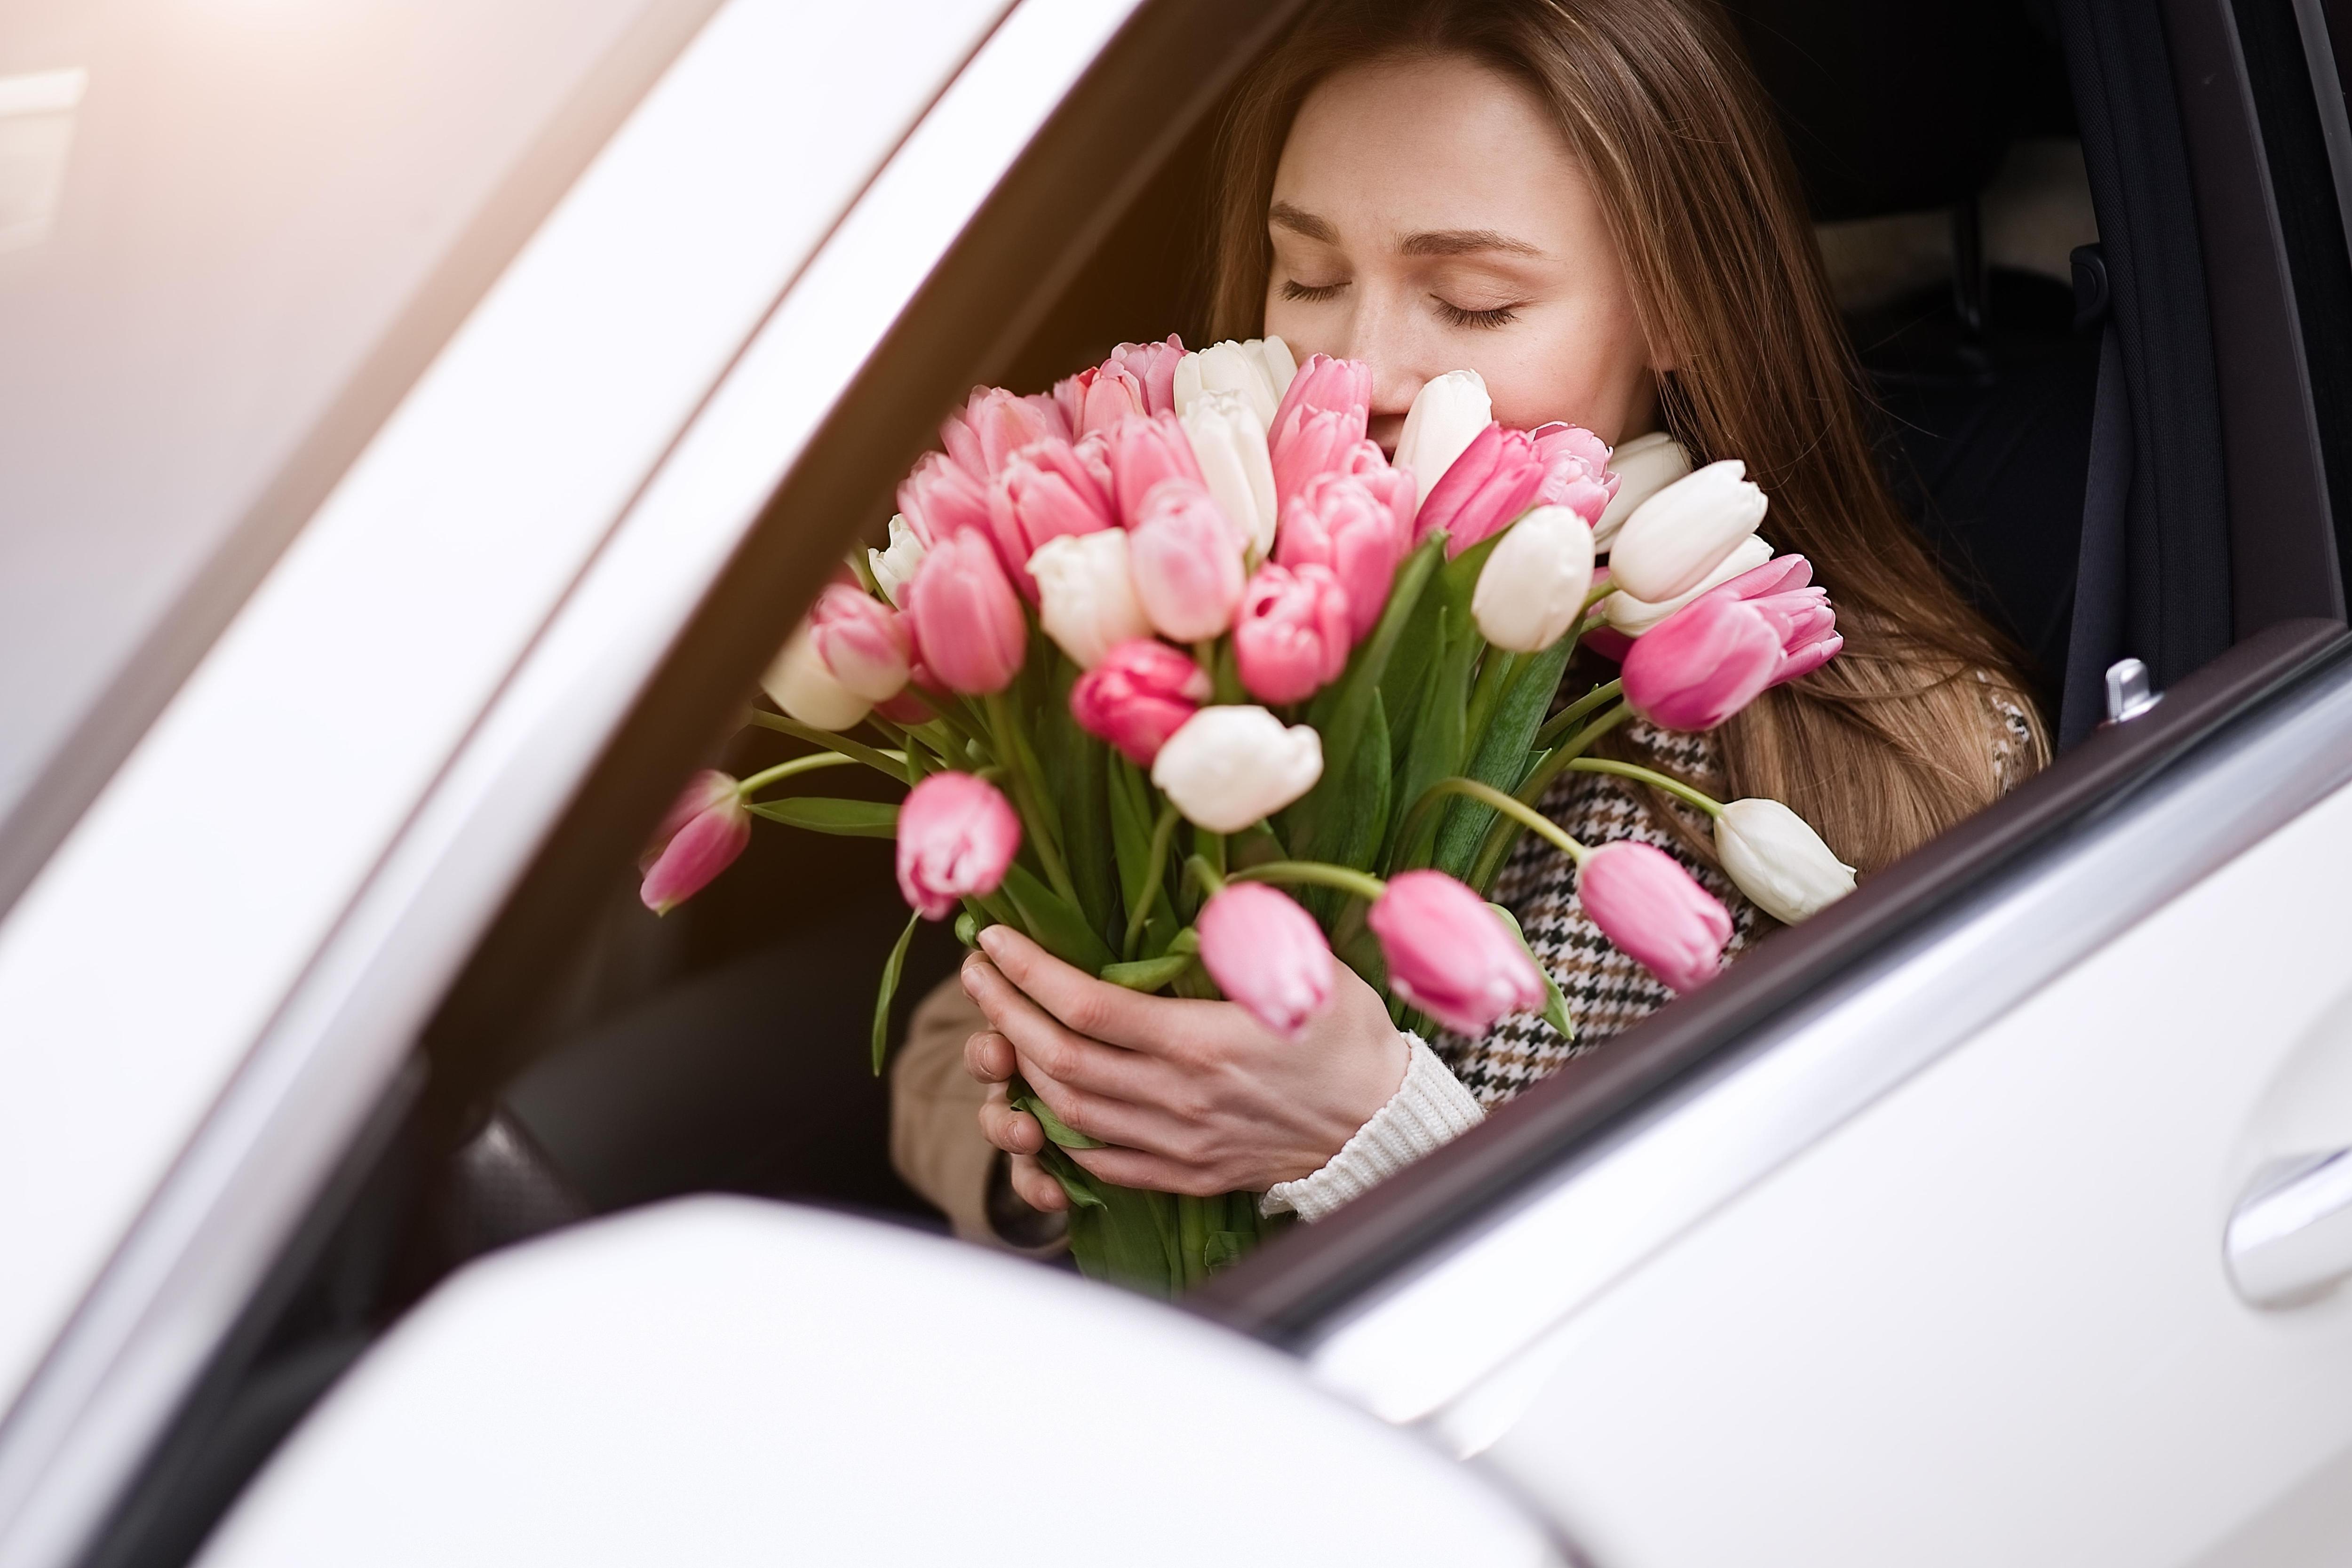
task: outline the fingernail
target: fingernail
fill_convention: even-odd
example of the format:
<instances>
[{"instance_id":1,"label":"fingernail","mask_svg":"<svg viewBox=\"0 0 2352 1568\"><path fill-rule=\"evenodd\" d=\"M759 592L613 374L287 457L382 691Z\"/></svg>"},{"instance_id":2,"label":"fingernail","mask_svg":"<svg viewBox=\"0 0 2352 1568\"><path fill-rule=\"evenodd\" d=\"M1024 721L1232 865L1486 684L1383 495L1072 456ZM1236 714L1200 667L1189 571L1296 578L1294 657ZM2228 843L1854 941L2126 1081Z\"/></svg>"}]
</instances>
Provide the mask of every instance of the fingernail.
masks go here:
<instances>
[{"instance_id":1,"label":"fingernail","mask_svg":"<svg viewBox=\"0 0 2352 1568\"><path fill-rule=\"evenodd\" d=\"M988 927L979 933L979 941L982 950L993 957L1010 934L1008 929L1000 925Z\"/></svg>"}]
</instances>

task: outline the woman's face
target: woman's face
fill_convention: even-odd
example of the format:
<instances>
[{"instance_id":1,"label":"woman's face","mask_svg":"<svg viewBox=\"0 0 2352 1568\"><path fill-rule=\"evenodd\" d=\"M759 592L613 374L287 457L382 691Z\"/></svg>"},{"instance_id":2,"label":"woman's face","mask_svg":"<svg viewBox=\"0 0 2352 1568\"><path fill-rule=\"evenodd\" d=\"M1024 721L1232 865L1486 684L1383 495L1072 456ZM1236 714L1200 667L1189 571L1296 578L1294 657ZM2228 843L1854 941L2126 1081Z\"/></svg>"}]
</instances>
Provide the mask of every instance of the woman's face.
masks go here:
<instances>
[{"instance_id":1,"label":"woman's face","mask_svg":"<svg viewBox=\"0 0 2352 1568\"><path fill-rule=\"evenodd\" d=\"M1588 427L1612 445L1655 427L1654 366L1616 247L1590 184L1545 104L1519 81L1458 57L1357 67L1325 79L1302 104L1277 167L1268 222L1275 251L1265 305L1265 331L1285 338L1301 362L1312 352L1367 361L1375 371L1371 436L1391 452L1413 395L1426 380L1454 369L1474 368L1485 378L1498 420L1525 429L1562 418Z\"/></svg>"}]
</instances>

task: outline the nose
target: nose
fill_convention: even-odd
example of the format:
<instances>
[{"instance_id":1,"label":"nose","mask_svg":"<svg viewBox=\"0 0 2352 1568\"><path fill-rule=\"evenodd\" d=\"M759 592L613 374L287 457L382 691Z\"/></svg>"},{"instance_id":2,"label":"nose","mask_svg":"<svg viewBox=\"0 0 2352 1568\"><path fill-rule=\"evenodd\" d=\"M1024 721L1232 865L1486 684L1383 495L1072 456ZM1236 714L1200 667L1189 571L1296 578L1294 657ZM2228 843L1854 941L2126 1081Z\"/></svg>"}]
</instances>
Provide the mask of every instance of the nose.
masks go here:
<instances>
[{"instance_id":1,"label":"nose","mask_svg":"<svg viewBox=\"0 0 2352 1568\"><path fill-rule=\"evenodd\" d=\"M1428 375L1423 372L1408 314L1394 300L1376 296L1366 299L1353 314L1346 356L1367 363L1374 372L1369 435L1389 454L1392 455L1407 412Z\"/></svg>"}]
</instances>

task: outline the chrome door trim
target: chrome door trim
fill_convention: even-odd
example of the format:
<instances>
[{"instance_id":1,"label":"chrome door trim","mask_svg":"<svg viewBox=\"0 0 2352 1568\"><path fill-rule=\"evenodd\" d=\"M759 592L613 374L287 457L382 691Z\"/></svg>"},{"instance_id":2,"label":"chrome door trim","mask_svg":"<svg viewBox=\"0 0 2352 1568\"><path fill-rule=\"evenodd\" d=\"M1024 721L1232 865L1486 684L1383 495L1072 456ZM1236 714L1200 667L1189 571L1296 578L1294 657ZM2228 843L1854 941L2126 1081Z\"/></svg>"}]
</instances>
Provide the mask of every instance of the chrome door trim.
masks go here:
<instances>
[{"instance_id":1,"label":"chrome door trim","mask_svg":"<svg viewBox=\"0 0 2352 1568\"><path fill-rule=\"evenodd\" d=\"M0 1426L0 1568L58 1568L79 1552L403 1062L421 1024L646 679L819 422L1051 110L1135 7L1138 0L1028 0L993 28L797 275L556 606L484 711L304 963L217 1100ZM726 108L726 84L763 89L725 37L706 33L652 99ZM677 174L625 131L614 149L642 179ZM743 148L753 176L767 159L803 156L793 144ZM0 928L0 1000L12 955ZM40 914L29 896L9 925ZM740 0L711 25L751 8Z\"/></svg>"},{"instance_id":2,"label":"chrome door trim","mask_svg":"<svg viewBox=\"0 0 2352 1568\"><path fill-rule=\"evenodd\" d=\"M2338 661L2053 851L2006 875L1747 1043L1738 1054L1534 1188L1477 1231L1314 1333L1301 1350L1323 1384L1392 1422L1415 1422L1435 1415L1685 1231L2171 899L2352 781L2352 665Z\"/></svg>"}]
</instances>

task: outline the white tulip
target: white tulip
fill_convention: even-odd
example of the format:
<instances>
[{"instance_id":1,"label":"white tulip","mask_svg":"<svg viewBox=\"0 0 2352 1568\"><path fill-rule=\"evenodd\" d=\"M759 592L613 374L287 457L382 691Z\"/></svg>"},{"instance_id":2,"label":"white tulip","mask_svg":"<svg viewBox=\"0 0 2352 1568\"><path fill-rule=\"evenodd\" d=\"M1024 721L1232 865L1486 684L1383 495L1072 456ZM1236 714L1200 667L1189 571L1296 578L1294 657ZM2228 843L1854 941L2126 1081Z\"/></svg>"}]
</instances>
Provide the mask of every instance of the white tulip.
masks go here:
<instances>
[{"instance_id":1,"label":"white tulip","mask_svg":"<svg viewBox=\"0 0 2352 1568\"><path fill-rule=\"evenodd\" d=\"M1132 584L1126 531L1114 528L1080 535L1059 535L1038 547L1025 563L1040 590L1040 620L1045 633L1082 668L1092 668L1113 646L1151 635L1151 627Z\"/></svg>"},{"instance_id":2,"label":"white tulip","mask_svg":"<svg viewBox=\"0 0 2352 1568\"><path fill-rule=\"evenodd\" d=\"M1772 560L1773 548L1759 537L1752 536L1742 542L1704 578L1686 592L1662 602L1643 601L1619 591L1603 599L1601 607L1607 624L1629 637L1639 637L1704 593Z\"/></svg>"},{"instance_id":3,"label":"white tulip","mask_svg":"<svg viewBox=\"0 0 2352 1568\"><path fill-rule=\"evenodd\" d=\"M893 515L888 525L888 543L885 550L867 550L868 564L880 593L895 607L904 609L902 595L906 585L913 580L927 552L927 548L901 515Z\"/></svg>"},{"instance_id":4,"label":"white tulip","mask_svg":"<svg viewBox=\"0 0 2352 1568\"><path fill-rule=\"evenodd\" d=\"M1716 847L1724 870L1751 900L1783 923L1797 924L1855 889L1855 869L1841 862L1810 825L1783 803L1767 797L1730 801L1713 823Z\"/></svg>"},{"instance_id":5,"label":"white tulip","mask_svg":"<svg viewBox=\"0 0 2352 1568\"><path fill-rule=\"evenodd\" d=\"M763 689L786 715L812 728L831 731L845 731L864 720L870 706L836 679L814 644L811 626L804 620L795 630L760 679Z\"/></svg>"},{"instance_id":6,"label":"white tulip","mask_svg":"<svg viewBox=\"0 0 2352 1568\"><path fill-rule=\"evenodd\" d=\"M1244 536L1246 552L1254 563L1270 553L1276 535L1277 518L1275 486L1265 430L1242 394L1230 390L1204 391L1180 417L1189 443L1213 498Z\"/></svg>"},{"instance_id":7,"label":"white tulip","mask_svg":"<svg viewBox=\"0 0 2352 1568\"><path fill-rule=\"evenodd\" d=\"M1278 336L1239 342L1229 340L1182 356L1175 370L1172 396L1180 417L1189 413L1205 393L1223 390L1239 393L1257 417L1262 430L1270 429L1279 402L1296 374L1296 363L1286 343Z\"/></svg>"},{"instance_id":8,"label":"white tulip","mask_svg":"<svg viewBox=\"0 0 2352 1568\"><path fill-rule=\"evenodd\" d=\"M1213 833L1236 833L1299 799L1318 782L1324 765L1319 734L1308 725L1286 726L1265 708L1251 705L1203 707L1165 742L1152 764L1150 778L1186 819Z\"/></svg>"},{"instance_id":9,"label":"white tulip","mask_svg":"<svg viewBox=\"0 0 2352 1568\"><path fill-rule=\"evenodd\" d=\"M1394 466L1410 469L1415 477L1418 502L1424 501L1438 479L1493 418L1491 398L1479 373L1465 369L1446 373L1426 383L1415 397L1408 412L1395 452Z\"/></svg>"},{"instance_id":10,"label":"white tulip","mask_svg":"<svg viewBox=\"0 0 2352 1568\"><path fill-rule=\"evenodd\" d=\"M1530 654L1550 647L1580 621L1593 576L1594 549L1591 530L1578 514L1564 506L1549 505L1533 509L1509 528L1494 547L1477 579L1471 605L1473 618L1485 638L1496 647Z\"/></svg>"},{"instance_id":11,"label":"white tulip","mask_svg":"<svg viewBox=\"0 0 2352 1568\"><path fill-rule=\"evenodd\" d=\"M1608 471L1619 478L1619 488L1593 526L1596 545L1606 548L1632 512L1656 492L1691 472L1692 465L1688 452L1664 432L1654 432L1626 442L1612 452Z\"/></svg>"},{"instance_id":12,"label":"white tulip","mask_svg":"<svg viewBox=\"0 0 2352 1568\"><path fill-rule=\"evenodd\" d=\"M1655 603L1667 601L1696 586L1758 528L1767 510L1768 500L1757 486L1744 479L1744 463L1727 458L1708 465L1663 488L1633 510L1611 544L1612 576L1629 595Z\"/></svg>"}]
</instances>

